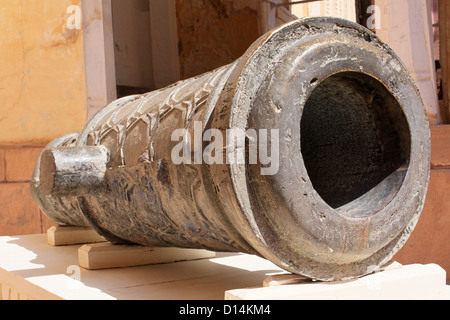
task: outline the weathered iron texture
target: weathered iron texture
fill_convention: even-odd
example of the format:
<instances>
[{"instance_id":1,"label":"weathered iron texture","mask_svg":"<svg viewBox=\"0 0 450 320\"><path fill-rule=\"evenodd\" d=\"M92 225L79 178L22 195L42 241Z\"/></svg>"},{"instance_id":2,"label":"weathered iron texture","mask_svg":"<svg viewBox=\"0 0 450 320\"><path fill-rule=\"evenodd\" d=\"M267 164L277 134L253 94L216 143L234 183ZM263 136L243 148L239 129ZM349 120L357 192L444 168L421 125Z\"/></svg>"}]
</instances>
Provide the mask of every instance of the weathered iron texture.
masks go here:
<instances>
[{"instance_id":1,"label":"weathered iron texture","mask_svg":"<svg viewBox=\"0 0 450 320\"><path fill-rule=\"evenodd\" d=\"M265 35L255 42L238 61L214 71L151 93L123 98L104 108L89 122L81 133L60 138L48 146L38 163L31 184L35 199L50 219L61 225L91 226L110 241L151 246L174 246L257 254L292 272L325 281L355 278L375 271L389 260L406 242L417 222L423 207L429 179L430 133L426 112L418 91L406 69L394 52L367 29L351 22L332 18L312 18L292 22ZM212 128L224 133L230 128L279 129L279 170L273 175L261 175L262 164L174 164L170 154L179 141L170 141L174 130L182 128L193 134L195 121L201 121L203 132Z\"/></svg>"}]
</instances>

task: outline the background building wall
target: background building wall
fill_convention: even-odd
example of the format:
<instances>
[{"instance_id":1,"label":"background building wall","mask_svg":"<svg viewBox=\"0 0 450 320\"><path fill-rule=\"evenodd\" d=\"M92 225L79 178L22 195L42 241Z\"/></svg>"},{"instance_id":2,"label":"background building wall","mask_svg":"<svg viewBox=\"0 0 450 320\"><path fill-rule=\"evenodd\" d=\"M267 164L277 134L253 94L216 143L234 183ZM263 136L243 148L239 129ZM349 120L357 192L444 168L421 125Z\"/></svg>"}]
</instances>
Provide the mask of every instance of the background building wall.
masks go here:
<instances>
[{"instance_id":1,"label":"background building wall","mask_svg":"<svg viewBox=\"0 0 450 320\"><path fill-rule=\"evenodd\" d=\"M326 0L328 1L312 2L304 4L297 4L292 6L292 13L300 18L304 17L327 16L339 17L345 19L356 22L355 0Z\"/></svg>"},{"instance_id":2,"label":"background building wall","mask_svg":"<svg viewBox=\"0 0 450 320\"><path fill-rule=\"evenodd\" d=\"M230 63L240 57L259 36L258 15L258 1L248 0L231 1L227 0L212 1L192 0L177 0L176 5L179 45L180 77L184 79L201 74Z\"/></svg>"},{"instance_id":3,"label":"background building wall","mask_svg":"<svg viewBox=\"0 0 450 320\"><path fill-rule=\"evenodd\" d=\"M66 14L69 6L75 4L80 5L80 1L66 0L17 1L0 0L0 63L0 124L1 128L0 145L33 144L43 144L62 134L81 129L86 119L86 100L84 70L84 58L82 29L67 29L67 20L71 14Z\"/></svg>"},{"instance_id":4,"label":"background building wall","mask_svg":"<svg viewBox=\"0 0 450 320\"><path fill-rule=\"evenodd\" d=\"M381 12L380 16L381 20L379 27L376 31L377 35L392 48L404 63L414 79L420 91L425 104L430 122L433 125L442 123L438 102L435 65L434 45L432 29L431 3L427 0L374 0L375 4L380 8Z\"/></svg>"},{"instance_id":5,"label":"background building wall","mask_svg":"<svg viewBox=\"0 0 450 320\"><path fill-rule=\"evenodd\" d=\"M113 0L112 3L115 60L117 86L128 86L141 88L149 90L154 87L153 81L152 58L152 44L150 30L151 26L150 21L150 6L148 0Z\"/></svg>"},{"instance_id":6,"label":"background building wall","mask_svg":"<svg viewBox=\"0 0 450 320\"><path fill-rule=\"evenodd\" d=\"M51 140L66 133L81 130L86 120L86 98L84 66L83 34L81 29L71 29L66 26L71 13L66 10L72 5L80 5L80 0L58 0L18 1L0 0L0 141L0 235L12 235L45 231L48 222L32 199L29 190L29 181L37 159L43 147Z\"/></svg>"},{"instance_id":7,"label":"background building wall","mask_svg":"<svg viewBox=\"0 0 450 320\"><path fill-rule=\"evenodd\" d=\"M438 264L447 271L447 279L450 279L450 199L449 195L450 185L450 125L440 125L432 127L432 146L431 169L430 183L424 209L417 225L410 238L394 258L397 261L403 264L423 263L422 264L434 263Z\"/></svg>"}]
</instances>

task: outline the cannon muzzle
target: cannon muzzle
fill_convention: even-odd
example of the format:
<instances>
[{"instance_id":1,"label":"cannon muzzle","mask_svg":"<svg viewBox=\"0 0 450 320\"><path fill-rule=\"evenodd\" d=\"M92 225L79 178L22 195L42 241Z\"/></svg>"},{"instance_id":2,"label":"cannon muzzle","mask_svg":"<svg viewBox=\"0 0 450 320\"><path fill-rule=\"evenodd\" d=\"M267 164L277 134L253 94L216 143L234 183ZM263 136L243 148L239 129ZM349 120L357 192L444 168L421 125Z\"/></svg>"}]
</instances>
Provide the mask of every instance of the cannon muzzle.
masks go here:
<instances>
[{"instance_id":1,"label":"cannon muzzle","mask_svg":"<svg viewBox=\"0 0 450 320\"><path fill-rule=\"evenodd\" d=\"M122 98L105 107L90 120L82 132L57 139L46 148L37 164L31 184L34 197L45 214L60 225L91 226L109 240L116 243L133 243L150 246L173 246L255 254L264 257L288 271L323 281L350 279L370 273L389 261L405 243L416 225L423 207L429 179L430 157L430 132L426 112L418 91L405 67L393 51L368 30L354 23L334 18L314 18L294 21L259 38L238 61L211 72L150 93Z\"/></svg>"}]
</instances>

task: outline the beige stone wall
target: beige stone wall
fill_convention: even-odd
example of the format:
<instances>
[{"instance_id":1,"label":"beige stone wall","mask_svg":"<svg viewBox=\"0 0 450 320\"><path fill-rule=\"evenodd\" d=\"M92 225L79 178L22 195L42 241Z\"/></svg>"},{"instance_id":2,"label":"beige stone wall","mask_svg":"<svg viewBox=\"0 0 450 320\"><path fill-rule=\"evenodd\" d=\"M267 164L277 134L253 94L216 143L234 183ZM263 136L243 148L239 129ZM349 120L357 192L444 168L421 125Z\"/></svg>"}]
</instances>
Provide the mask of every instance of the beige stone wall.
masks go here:
<instances>
[{"instance_id":1,"label":"beige stone wall","mask_svg":"<svg viewBox=\"0 0 450 320\"><path fill-rule=\"evenodd\" d=\"M33 144L42 144L68 132L80 130L86 120L86 101L83 54L83 37L81 29L67 29L67 19L71 16L66 12L70 5L80 5L81 0L56 0L20 1L0 0L0 127L0 145Z\"/></svg>"},{"instance_id":2,"label":"beige stone wall","mask_svg":"<svg viewBox=\"0 0 450 320\"><path fill-rule=\"evenodd\" d=\"M50 224L31 197L29 181L38 157L43 147L50 141L62 135L80 130L86 122L86 99L83 36L82 28L77 29L74 20L68 25L68 19L76 12L67 10L72 5L81 6L81 0L42 0L36 1L0 0L0 175L0 235L14 235L45 232Z\"/></svg>"},{"instance_id":3,"label":"beige stone wall","mask_svg":"<svg viewBox=\"0 0 450 320\"><path fill-rule=\"evenodd\" d=\"M30 178L36 162L42 150L42 147L30 146L14 146L10 147L0 147L0 236L43 233L53 224L46 218L32 198L30 190Z\"/></svg>"}]
</instances>

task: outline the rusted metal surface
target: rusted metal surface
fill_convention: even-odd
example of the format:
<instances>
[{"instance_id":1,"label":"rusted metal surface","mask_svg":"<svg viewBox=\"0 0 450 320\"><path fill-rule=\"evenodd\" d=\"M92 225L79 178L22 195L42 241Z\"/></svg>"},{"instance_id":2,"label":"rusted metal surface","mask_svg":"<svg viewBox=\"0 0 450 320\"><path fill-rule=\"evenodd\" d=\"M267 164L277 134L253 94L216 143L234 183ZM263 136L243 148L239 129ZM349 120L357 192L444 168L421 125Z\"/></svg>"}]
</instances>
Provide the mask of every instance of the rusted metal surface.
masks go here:
<instances>
[{"instance_id":1,"label":"rusted metal surface","mask_svg":"<svg viewBox=\"0 0 450 320\"><path fill-rule=\"evenodd\" d=\"M328 18L314 18L292 22L263 36L251 46L244 56L234 63L209 73L148 94L123 98L104 108L86 126L82 132L58 139L45 150L36 167L31 185L34 197L44 212L56 223L92 227L109 240L119 243L134 243L151 246L175 246L257 254L292 272L325 281L354 278L373 272L391 259L407 240L418 220L423 207L429 179L430 135L425 109L418 92L406 69L395 54L372 33L358 25L344 20ZM190 140L190 163L174 163L173 152L180 143L170 138L180 128L191 136L214 129L226 136L228 129L278 130L279 138L269 143L272 152L279 151L276 172L261 174L268 164L261 161L205 163L202 153L197 154L198 140ZM224 144L221 150L234 156L243 150ZM248 136L244 148L247 161L250 157L252 136ZM205 151L210 142L200 141L201 151Z\"/></svg>"}]
</instances>

